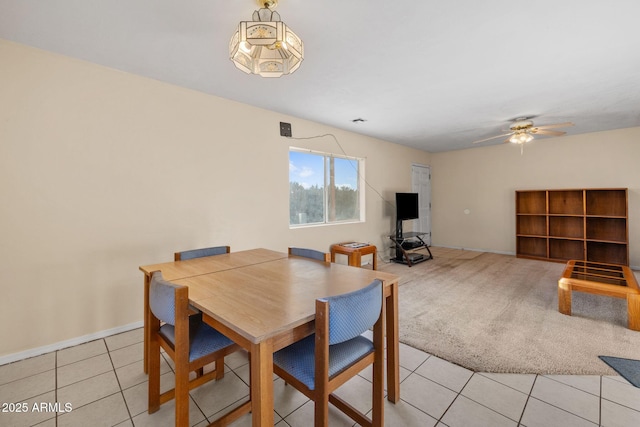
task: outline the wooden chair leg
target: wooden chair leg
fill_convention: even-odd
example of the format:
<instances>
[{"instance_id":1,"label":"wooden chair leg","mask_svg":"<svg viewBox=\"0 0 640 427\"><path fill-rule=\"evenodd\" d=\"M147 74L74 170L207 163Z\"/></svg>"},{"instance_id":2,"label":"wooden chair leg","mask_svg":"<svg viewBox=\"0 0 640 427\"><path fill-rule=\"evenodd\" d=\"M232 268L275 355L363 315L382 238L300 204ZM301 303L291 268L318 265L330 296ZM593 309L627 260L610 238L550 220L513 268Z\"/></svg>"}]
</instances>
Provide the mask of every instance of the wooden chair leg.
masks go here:
<instances>
[{"instance_id":1,"label":"wooden chair leg","mask_svg":"<svg viewBox=\"0 0 640 427\"><path fill-rule=\"evenodd\" d=\"M215 379L218 380L222 379L224 376L225 365L224 364L224 357L221 357L215 361L215 368L216 372Z\"/></svg>"},{"instance_id":2,"label":"wooden chair leg","mask_svg":"<svg viewBox=\"0 0 640 427\"><path fill-rule=\"evenodd\" d=\"M372 427L384 427L384 385L385 381L384 370L384 356L385 352L384 347L384 339L385 311L383 307L379 318L374 327L374 355L373 370L372 401L373 405L372 418Z\"/></svg>"},{"instance_id":3,"label":"wooden chair leg","mask_svg":"<svg viewBox=\"0 0 640 427\"><path fill-rule=\"evenodd\" d=\"M160 379L159 366L160 364L159 353L150 355L148 368L149 370L148 397L148 413L150 414L159 410L160 404Z\"/></svg>"},{"instance_id":4,"label":"wooden chair leg","mask_svg":"<svg viewBox=\"0 0 640 427\"><path fill-rule=\"evenodd\" d=\"M159 342L157 337L152 337L148 344L146 358L147 358L148 380L149 380L148 387L148 413L150 414L159 410L160 406L160 367L161 359ZM156 321L158 327L160 323Z\"/></svg>"},{"instance_id":5,"label":"wooden chair leg","mask_svg":"<svg viewBox=\"0 0 640 427\"><path fill-rule=\"evenodd\" d=\"M189 427L189 372L186 364L176 364L175 379L175 427Z\"/></svg>"},{"instance_id":6,"label":"wooden chair leg","mask_svg":"<svg viewBox=\"0 0 640 427\"><path fill-rule=\"evenodd\" d=\"M314 427L328 427L328 411L329 403L328 396L324 396L326 397L317 399L314 403L315 410L314 419Z\"/></svg>"},{"instance_id":7,"label":"wooden chair leg","mask_svg":"<svg viewBox=\"0 0 640 427\"><path fill-rule=\"evenodd\" d=\"M376 361L373 366L374 372L373 379L372 404L373 408L372 415L372 427L384 427L384 370L382 361Z\"/></svg>"}]
</instances>

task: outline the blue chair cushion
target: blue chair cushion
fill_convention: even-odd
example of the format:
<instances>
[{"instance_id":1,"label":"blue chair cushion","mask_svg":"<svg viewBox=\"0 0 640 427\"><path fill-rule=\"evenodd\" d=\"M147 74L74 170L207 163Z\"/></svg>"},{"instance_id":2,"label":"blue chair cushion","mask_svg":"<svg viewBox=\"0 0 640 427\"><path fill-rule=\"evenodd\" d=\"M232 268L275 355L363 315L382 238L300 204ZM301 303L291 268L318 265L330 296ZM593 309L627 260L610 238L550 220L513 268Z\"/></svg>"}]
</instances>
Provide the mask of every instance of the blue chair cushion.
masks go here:
<instances>
[{"instance_id":1,"label":"blue chair cushion","mask_svg":"<svg viewBox=\"0 0 640 427\"><path fill-rule=\"evenodd\" d=\"M379 318L382 307L382 282L376 279L366 287L352 292L322 299L329 302L329 344L332 345L355 338L371 328Z\"/></svg>"},{"instance_id":2,"label":"blue chair cushion","mask_svg":"<svg viewBox=\"0 0 640 427\"><path fill-rule=\"evenodd\" d=\"M204 323L197 321L197 315L195 320L190 320L190 343L189 362L193 361L231 345L234 342L215 329ZM164 324L160 329L159 333L175 346L175 333L174 326L169 324Z\"/></svg>"},{"instance_id":3,"label":"blue chair cushion","mask_svg":"<svg viewBox=\"0 0 640 427\"><path fill-rule=\"evenodd\" d=\"M161 271L158 271L153 273L152 279L150 284L149 297L149 303L150 309L158 319L169 324L174 325L175 323L175 290L177 286L163 279Z\"/></svg>"},{"instance_id":4,"label":"blue chair cushion","mask_svg":"<svg viewBox=\"0 0 640 427\"><path fill-rule=\"evenodd\" d=\"M315 390L315 333L275 353L274 354L274 364L295 377L311 390ZM375 350L372 342L364 336L359 336L350 340L337 344L329 346L329 378L331 378L362 358Z\"/></svg>"},{"instance_id":5,"label":"blue chair cushion","mask_svg":"<svg viewBox=\"0 0 640 427\"><path fill-rule=\"evenodd\" d=\"M180 253L180 260L186 260L216 255L223 254L227 253L227 250L225 246L221 246L217 247L214 247L184 251Z\"/></svg>"},{"instance_id":6,"label":"blue chair cushion","mask_svg":"<svg viewBox=\"0 0 640 427\"><path fill-rule=\"evenodd\" d=\"M315 250L311 249L291 247L291 255L303 257L317 260L321 261L325 261L325 253Z\"/></svg>"}]
</instances>

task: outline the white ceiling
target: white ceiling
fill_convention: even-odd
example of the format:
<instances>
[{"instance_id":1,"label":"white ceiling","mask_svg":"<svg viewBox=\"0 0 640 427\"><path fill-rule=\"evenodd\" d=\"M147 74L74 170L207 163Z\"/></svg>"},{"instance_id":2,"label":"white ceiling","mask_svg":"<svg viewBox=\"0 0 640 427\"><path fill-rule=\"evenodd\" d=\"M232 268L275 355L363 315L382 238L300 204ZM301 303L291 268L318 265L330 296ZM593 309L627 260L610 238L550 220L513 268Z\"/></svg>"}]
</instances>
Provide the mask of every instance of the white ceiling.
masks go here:
<instances>
[{"instance_id":1,"label":"white ceiling","mask_svg":"<svg viewBox=\"0 0 640 427\"><path fill-rule=\"evenodd\" d=\"M595 1L591 0L460 0L456 1L362 0L280 0L277 10L283 21L305 41L305 60L296 73L273 80L241 73L228 58L228 43L239 21L249 19L258 5L252 0L0 0L0 38L7 39L282 113L433 152L438 152L501 143L501 138L472 146L472 141L503 133L512 118L534 116L536 125L570 121L576 125L567 129L568 135L621 128L640 126L640 2L636 0ZM357 117L367 121L353 123Z\"/></svg>"}]
</instances>

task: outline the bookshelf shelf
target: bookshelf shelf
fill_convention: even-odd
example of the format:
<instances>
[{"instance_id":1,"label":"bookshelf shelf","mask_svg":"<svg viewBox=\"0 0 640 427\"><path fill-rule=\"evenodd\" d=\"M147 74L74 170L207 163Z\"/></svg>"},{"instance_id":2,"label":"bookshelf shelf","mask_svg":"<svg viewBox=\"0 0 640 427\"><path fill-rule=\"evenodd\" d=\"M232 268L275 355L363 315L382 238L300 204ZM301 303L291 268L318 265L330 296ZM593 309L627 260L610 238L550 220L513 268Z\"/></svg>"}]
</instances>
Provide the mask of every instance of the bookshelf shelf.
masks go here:
<instances>
[{"instance_id":1,"label":"bookshelf shelf","mask_svg":"<svg viewBox=\"0 0 640 427\"><path fill-rule=\"evenodd\" d=\"M607 189L529 190L516 191L516 253L518 257L564 262L570 259L593 261L628 265L629 260L628 235L628 200L627 189L612 188Z\"/></svg>"}]
</instances>

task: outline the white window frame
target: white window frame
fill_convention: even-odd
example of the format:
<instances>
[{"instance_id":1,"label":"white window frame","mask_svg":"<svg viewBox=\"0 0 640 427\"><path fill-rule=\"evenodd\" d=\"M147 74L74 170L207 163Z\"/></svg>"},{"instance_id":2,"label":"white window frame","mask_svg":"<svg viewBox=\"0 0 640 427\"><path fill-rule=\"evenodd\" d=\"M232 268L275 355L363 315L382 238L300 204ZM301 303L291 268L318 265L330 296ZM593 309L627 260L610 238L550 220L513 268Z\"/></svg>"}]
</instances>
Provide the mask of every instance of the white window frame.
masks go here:
<instances>
[{"instance_id":1,"label":"white window frame","mask_svg":"<svg viewBox=\"0 0 640 427\"><path fill-rule=\"evenodd\" d=\"M323 222L319 222L302 224L289 224L289 229L347 224L362 223L366 221L365 186L365 158L350 156L339 154L318 151L297 147L290 146L288 152L288 156L290 156L290 151L316 155L324 157L323 163L324 181L323 193L324 213ZM357 176L359 211L359 219L352 219L336 221L331 221L328 219L329 203L329 197L327 189L329 188L329 174L326 169L327 160L332 157L357 162L358 168L356 172ZM290 218L290 200L288 212Z\"/></svg>"}]
</instances>

